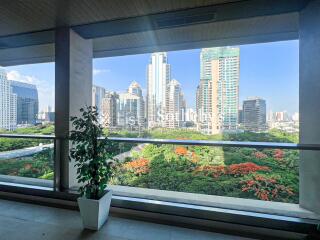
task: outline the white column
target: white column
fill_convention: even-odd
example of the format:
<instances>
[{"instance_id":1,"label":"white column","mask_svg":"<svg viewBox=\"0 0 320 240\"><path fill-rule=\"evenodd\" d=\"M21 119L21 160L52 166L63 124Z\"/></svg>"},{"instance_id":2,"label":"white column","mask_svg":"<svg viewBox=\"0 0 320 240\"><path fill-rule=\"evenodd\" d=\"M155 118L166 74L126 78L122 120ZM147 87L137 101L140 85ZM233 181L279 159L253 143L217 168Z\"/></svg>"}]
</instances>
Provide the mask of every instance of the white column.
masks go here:
<instances>
[{"instance_id":1,"label":"white column","mask_svg":"<svg viewBox=\"0 0 320 240\"><path fill-rule=\"evenodd\" d=\"M311 1L306 8L301 11L300 16L300 73L299 88L300 134L300 143L313 143L320 144L320 1ZM301 151L300 158L300 206L320 214L320 152L312 151Z\"/></svg>"},{"instance_id":2,"label":"white column","mask_svg":"<svg viewBox=\"0 0 320 240\"><path fill-rule=\"evenodd\" d=\"M92 99L92 58L93 54L92 49L92 40L87 40L83 38L69 28L61 28L56 30L55 53L55 129L56 136L63 138L68 136L71 128L70 116L77 116L79 113L79 109L87 105L90 106ZM60 158L60 185L63 189L67 189L77 186L76 175L76 171L73 160L70 163L68 158L69 152L69 142L64 140L61 144Z\"/></svg>"}]
</instances>

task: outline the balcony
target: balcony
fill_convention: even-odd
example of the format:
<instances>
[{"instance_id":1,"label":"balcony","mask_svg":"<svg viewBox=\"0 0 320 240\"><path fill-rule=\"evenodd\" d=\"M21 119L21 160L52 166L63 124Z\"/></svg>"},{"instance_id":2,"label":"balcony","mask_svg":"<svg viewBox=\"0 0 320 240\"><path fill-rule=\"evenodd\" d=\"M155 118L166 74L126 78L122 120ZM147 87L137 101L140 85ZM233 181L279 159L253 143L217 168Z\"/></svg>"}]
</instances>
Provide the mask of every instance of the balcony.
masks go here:
<instances>
[{"instance_id":1,"label":"balcony","mask_svg":"<svg viewBox=\"0 0 320 240\"><path fill-rule=\"evenodd\" d=\"M0 239L105 239L232 239L319 239L320 209L320 164L319 91L320 33L319 28L320 2L313 0L254 0L160 1L154 4L149 1L125 0L121 5L116 1L47 1L37 0L26 2L14 1L0 3L0 79L5 87L0 94L0 127L16 133L0 134L0 199ZM72 126L70 116L79 116L79 109L85 106L98 105L93 97L93 88L99 93L99 79L92 79L102 70L95 68L104 57L105 63L112 58L137 55L147 60L145 65L150 75L146 79L152 79L152 67L161 62L162 71L154 71L172 85L171 98L178 102L172 112L179 112L186 107L189 96L183 93L179 81L185 81L187 90L189 81L197 79L195 103L203 105L205 120L196 128L208 135L184 137L177 132L168 137L157 134L144 133L139 124L131 127L139 134L126 135L107 133L114 161L112 166L116 172L108 186L114 193L111 202L111 218L99 233L82 230L77 202L79 186L74 161L69 159L72 144L69 137ZM261 96L270 88L269 97L279 103L276 93L287 96L293 91L296 98L288 105L295 105L299 112L291 124L274 124L273 126L296 135L294 140L274 138L270 141L232 137L235 129L245 134L255 128L258 136L265 134L265 123L246 125L237 121L238 105L242 98L239 94L240 64L240 50L250 45L291 42L295 47L294 56L281 51L252 51L257 58L250 61L249 75L260 64L265 67L264 74L257 74L244 89L261 84ZM104 94L105 105L122 100L130 99L130 107L148 112L142 118L154 117L162 106L156 105L151 112L150 102L158 102L143 91L151 85L147 83L140 90L140 101L130 95L129 90L119 98L117 93ZM196 78L180 55L181 70L186 75L173 81L176 73L169 63L167 52L197 53L197 61L201 54L207 54L203 68L189 60L190 66L198 66ZM139 81L147 74L138 75L130 72L128 66L136 66L133 59L130 64L121 61L120 75L114 81L126 85L122 73L127 72L130 79ZM118 131L128 122L113 115L113 107L108 107L110 130ZM38 111L37 87L42 88L41 98L52 104L46 111ZM19 132L19 127L31 125L35 128L45 128L51 123L47 132ZM21 87L29 89L32 96L26 107L21 100ZM229 57L210 57L212 52L233 47ZM152 118L144 127L149 130L163 125ZM100 78L114 92L111 74ZM30 119L21 117L29 108L32 103L35 113ZM282 75L278 73L280 63L288 63L289 71ZM162 99L167 93L166 85L162 90L152 88ZM129 110L123 101L120 111L124 119ZM292 84L281 89L282 77ZM2 67L10 69L12 79L8 79ZM18 69L24 69L26 64L28 75L19 75ZM149 96L149 108L145 109L144 94ZM177 124L169 122L168 126L187 126L187 122ZM25 80L23 85L12 83L18 78ZM258 111L265 118L266 105ZM217 101L228 93L230 97L223 102ZM226 129L229 134L214 137ZM208 119L214 111L214 120L209 123ZM221 89L223 84L231 88L227 91ZM283 110L276 118L285 118ZM188 128L195 130L195 120ZM46 80L41 82L34 72ZM277 84L271 87L270 78ZM150 63L145 54L151 54ZM268 57L270 64L263 64ZM36 116L41 122L34 121ZM225 63L219 65L217 60Z\"/></svg>"},{"instance_id":2,"label":"balcony","mask_svg":"<svg viewBox=\"0 0 320 240\"><path fill-rule=\"evenodd\" d=\"M224 240L249 240L249 238L204 231L202 230L194 230L180 227L165 225L158 223L148 222L127 218L120 214L115 212L110 218L103 228L98 232L94 232L87 230L83 230L81 226L81 220L79 212L70 210L53 208L49 207L3 200L0 200L0 207L1 211L0 218L0 226L1 238L6 240L31 239L93 239L107 239L122 240L126 239L134 240L139 239L143 240L154 239L172 240L177 239L201 239L205 240L209 239Z\"/></svg>"},{"instance_id":3,"label":"balcony","mask_svg":"<svg viewBox=\"0 0 320 240\"><path fill-rule=\"evenodd\" d=\"M111 206L115 209L128 208L135 211L146 211L151 212L155 211L163 215L172 214L187 218L191 217L200 218L205 214L207 220L220 221L226 218L229 223L238 224L246 220L253 227L272 227L276 220L283 230L291 231L294 229L301 233L310 231L320 218L317 214L302 208L297 204L283 202L265 201L213 195L194 193L180 192L175 189L170 191L166 190L143 188L128 186L112 185L108 188L113 190L114 194ZM1 160L12 161L23 161L26 157L30 162L24 164L31 164L38 161L39 153L45 153L44 163L52 161L47 173L43 173L38 176L24 177L19 176L19 172L14 176L1 175L1 188L9 192L8 196L14 196L15 188L19 193L30 194L41 197L59 198L62 205L75 208L76 189L62 194L59 190L59 163L59 159L54 157L61 151L60 146L63 139L50 135L32 135L0 134L0 139L13 139L24 140L25 144L34 146L0 153ZM210 141L198 140L199 141L187 140L133 138L109 137L116 150L115 159L123 161L131 156L133 151L142 150L146 145L169 146L186 149L187 147L198 146L222 147L227 148L274 149L319 151L320 146L316 144L306 144L263 142ZM31 171L36 173L44 167ZM264 218L264 223L260 222L258 218Z\"/></svg>"}]
</instances>

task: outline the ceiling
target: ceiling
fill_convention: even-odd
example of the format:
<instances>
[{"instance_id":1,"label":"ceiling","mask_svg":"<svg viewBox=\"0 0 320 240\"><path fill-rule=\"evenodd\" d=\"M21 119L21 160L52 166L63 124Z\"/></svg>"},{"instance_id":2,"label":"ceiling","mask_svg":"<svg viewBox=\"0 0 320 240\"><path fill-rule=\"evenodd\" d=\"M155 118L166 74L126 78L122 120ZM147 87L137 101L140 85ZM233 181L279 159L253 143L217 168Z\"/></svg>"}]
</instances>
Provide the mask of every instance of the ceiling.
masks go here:
<instances>
[{"instance_id":1,"label":"ceiling","mask_svg":"<svg viewBox=\"0 0 320 240\"><path fill-rule=\"evenodd\" d=\"M190 8L234 2L242 0L1 0L0 15L0 36L4 36L36 31L41 31L54 28L61 25L73 26L103 21L140 16L183 9Z\"/></svg>"},{"instance_id":2,"label":"ceiling","mask_svg":"<svg viewBox=\"0 0 320 240\"><path fill-rule=\"evenodd\" d=\"M54 0L0 0L0 65L6 66L13 65L54 61L54 48L55 28L62 26L68 26L84 38L93 40L93 57L102 57L162 51L229 45L234 45L294 39L298 39L299 25L299 12L310 0Z\"/></svg>"},{"instance_id":3,"label":"ceiling","mask_svg":"<svg viewBox=\"0 0 320 240\"><path fill-rule=\"evenodd\" d=\"M142 53L146 53L158 51L167 51L219 46L232 45L236 45L254 43L296 39L298 38L299 22L299 13L287 13L275 16L265 16L217 22L206 23L195 25L166 29L161 29L153 31L147 31L99 38L93 39L94 53L94 57L102 57Z\"/></svg>"}]
</instances>

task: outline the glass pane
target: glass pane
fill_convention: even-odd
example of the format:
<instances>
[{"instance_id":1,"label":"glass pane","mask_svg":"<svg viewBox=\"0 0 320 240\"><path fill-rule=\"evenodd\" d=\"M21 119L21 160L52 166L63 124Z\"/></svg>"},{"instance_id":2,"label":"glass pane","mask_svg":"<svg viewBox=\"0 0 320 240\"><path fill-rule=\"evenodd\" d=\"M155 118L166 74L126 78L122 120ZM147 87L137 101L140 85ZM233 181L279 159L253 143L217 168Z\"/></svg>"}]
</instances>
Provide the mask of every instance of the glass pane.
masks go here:
<instances>
[{"instance_id":1,"label":"glass pane","mask_svg":"<svg viewBox=\"0 0 320 240\"><path fill-rule=\"evenodd\" d=\"M5 134L50 135L54 135L54 86L55 72L54 63L43 63L39 64L31 64L6 67L0 67L0 106L0 133ZM53 140L14 138L0 138L0 172L1 176L0 181L4 182L8 182L52 187L53 171Z\"/></svg>"},{"instance_id":2,"label":"glass pane","mask_svg":"<svg viewBox=\"0 0 320 240\"><path fill-rule=\"evenodd\" d=\"M53 182L54 144L53 140L13 138L0 138L0 181L42 186L49 187L53 187Z\"/></svg>"},{"instance_id":3,"label":"glass pane","mask_svg":"<svg viewBox=\"0 0 320 240\"><path fill-rule=\"evenodd\" d=\"M180 51L162 52L107 58L93 59L93 105L97 106L106 136L135 137L159 139L242 141L253 142L298 142L299 136L298 83L299 78L299 41L290 41L184 50ZM275 149L229 148L202 146L184 146L122 143L114 146L114 154L119 160L116 166L116 174L111 184L149 189L157 189L185 193L204 194L208 196L220 196L262 200L290 203L298 203L299 195L299 151ZM166 195L174 195L172 192Z\"/></svg>"}]
</instances>

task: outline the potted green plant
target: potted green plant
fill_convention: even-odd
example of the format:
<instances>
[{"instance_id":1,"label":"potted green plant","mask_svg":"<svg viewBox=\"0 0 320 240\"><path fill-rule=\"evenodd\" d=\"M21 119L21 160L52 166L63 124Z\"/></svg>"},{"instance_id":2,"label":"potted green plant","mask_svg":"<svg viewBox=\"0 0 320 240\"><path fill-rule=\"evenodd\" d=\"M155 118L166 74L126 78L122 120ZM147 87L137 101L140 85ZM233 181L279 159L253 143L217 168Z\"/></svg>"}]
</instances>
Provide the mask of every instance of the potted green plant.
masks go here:
<instances>
[{"instance_id":1,"label":"potted green plant","mask_svg":"<svg viewBox=\"0 0 320 240\"><path fill-rule=\"evenodd\" d=\"M78 203L84 227L88 229L97 230L104 224L108 217L112 194L111 190L106 191L107 185L111 177L112 169L110 162L112 155L110 151L109 140L106 138L101 138L103 133L103 129L98 120L98 113L96 107L88 107L80 109L81 117L71 117L73 129L70 133L70 139L72 146L69 157L75 161L75 166L77 169L77 180L80 185L79 190L81 197L78 198Z\"/></svg>"}]
</instances>

